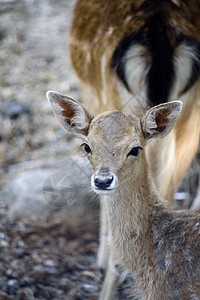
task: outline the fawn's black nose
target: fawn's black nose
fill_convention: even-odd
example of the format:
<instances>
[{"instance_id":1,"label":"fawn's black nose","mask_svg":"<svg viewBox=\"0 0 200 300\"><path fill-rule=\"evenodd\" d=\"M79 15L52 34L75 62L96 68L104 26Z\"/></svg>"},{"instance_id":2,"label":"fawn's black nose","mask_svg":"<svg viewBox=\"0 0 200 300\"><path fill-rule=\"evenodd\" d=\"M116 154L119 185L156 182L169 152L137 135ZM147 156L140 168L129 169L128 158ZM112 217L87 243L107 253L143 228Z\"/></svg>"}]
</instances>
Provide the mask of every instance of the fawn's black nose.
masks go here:
<instances>
[{"instance_id":1,"label":"fawn's black nose","mask_svg":"<svg viewBox=\"0 0 200 300\"><path fill-rule=\"evenodd\" d=\"M113 179L113 175L112 177L101 178L99 177L95 177L94 180L95 187L97 187L99 189L104 190L110 187L111 183L112 183L114 178Z\"/></svg>"}]
</instances>

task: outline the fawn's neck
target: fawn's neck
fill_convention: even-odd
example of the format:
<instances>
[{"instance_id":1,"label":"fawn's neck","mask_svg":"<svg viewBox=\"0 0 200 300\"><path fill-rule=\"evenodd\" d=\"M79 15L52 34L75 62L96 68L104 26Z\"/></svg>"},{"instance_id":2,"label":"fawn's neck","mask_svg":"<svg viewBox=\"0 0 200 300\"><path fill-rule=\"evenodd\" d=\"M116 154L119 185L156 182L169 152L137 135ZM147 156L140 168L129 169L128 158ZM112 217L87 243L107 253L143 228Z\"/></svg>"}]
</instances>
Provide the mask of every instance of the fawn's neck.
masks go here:
<instances>
[{"instance_id":1,"label":"fawn's neck","mask_svg":"<svg viewBox=\"0 0 200 300\"><path fill-rule=\"evenodd\" d=\"M107 213L109 228L111 247L113 248L113 252L119 260L121 260L134 275L144 281L145 280L144 276L149 276L147 270L143 271L140 266L150 266L149 272L152 273L153 263L151 260L152 246L152 212L154 204L158 199L154 186L151 179L147 164L147 170L144 170L142 174L142 178L133 178L122 185L118 189L118 191L108 195L103 196L103 201L104 201Z\"/></svg>"}]
</instances>

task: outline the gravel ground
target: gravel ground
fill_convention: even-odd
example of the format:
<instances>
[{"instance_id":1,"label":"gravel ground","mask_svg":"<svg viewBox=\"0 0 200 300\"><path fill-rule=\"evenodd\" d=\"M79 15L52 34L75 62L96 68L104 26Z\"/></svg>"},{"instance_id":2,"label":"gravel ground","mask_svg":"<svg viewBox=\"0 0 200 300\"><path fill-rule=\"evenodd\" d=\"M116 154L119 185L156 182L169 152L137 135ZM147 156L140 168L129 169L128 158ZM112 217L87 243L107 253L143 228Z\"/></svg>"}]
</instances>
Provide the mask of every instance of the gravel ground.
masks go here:
<instances>
[{"instance_id":1,"label":"gravel ground","mask_svg":"<svg viewBox=\"0 0 200 300\"><path fill-rule=\"evenodd\" d=\"M97 299L101 284L102 276L100 271L97 267L95 258L97 249L97 244L96 240L97 234L97 225L90 214L86 219L88 225L83 221L75 222L74 215L68 216L68 220L61 218L60 213L58 215L54 214L45 218L35 218L19 220L13 220L1 214L0 239L0 299L20 299L24 300L37 299ZM95 215L94 211L90 213Z\"/></svg>"}]
</instances>

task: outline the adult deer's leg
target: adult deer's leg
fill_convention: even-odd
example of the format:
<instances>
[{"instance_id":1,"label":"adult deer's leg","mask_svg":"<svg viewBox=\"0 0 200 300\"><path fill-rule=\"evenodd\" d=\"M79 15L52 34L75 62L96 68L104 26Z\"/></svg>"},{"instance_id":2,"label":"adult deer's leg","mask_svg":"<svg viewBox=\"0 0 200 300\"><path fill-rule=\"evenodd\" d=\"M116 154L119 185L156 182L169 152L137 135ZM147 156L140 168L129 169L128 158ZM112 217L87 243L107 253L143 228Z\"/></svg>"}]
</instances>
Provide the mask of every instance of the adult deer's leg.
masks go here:
<instances>
[{"instance_id":1,"label":"adult deer's leg","mask_svg":"<svg viewBox=\"0 0 200 300\"><path fill-rule=\"evenodd\" d=\"M119 276L118 271L117 271L115 262L112 257L112 255L110 255L108 261L108 265L106 270L106 274L101 291L101 293L99 299L100 300L114 300L116 295L118 283Z\"/></svg>"},{"instance_id":2,"label":"adult deer's leg","mask_svg":"<svg viewBox=\"0 0 200 300\"><path fill-rule=\"evenodd\" d=\"M97 260L99 267L105 269L105 277L101 291L99 299L102 300L114 300L116 295L117 288L118 282L118 272L115 266L116 265L113 259L111 251L111 246L109 242L108 222L106 209L104 201L101 201L101 217L100 238L100 244L99 246Z\"/></svg>"},{"instance_id":3,"label":"adult deer's leg","mask_svg":"<svg viewBox=\"0 0 200 300\"><path fill-rule=\"evenodd\" d=\"M101 268L106 269L108 265L109 250L108 239L108 225L106 212L105 205L102 201L100 204L100 242L98 250L97 259L98 266Z\"/></svg>"}]
</instances>

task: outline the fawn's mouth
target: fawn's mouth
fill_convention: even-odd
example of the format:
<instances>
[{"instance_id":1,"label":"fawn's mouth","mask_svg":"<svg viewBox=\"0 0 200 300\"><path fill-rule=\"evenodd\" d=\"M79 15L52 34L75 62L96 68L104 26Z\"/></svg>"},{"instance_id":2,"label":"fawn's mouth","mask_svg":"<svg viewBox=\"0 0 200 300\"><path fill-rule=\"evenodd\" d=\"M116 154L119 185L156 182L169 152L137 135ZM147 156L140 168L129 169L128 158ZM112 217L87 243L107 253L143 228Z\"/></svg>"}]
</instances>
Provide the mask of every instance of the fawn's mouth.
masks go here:
<instances>
[{"instance_id":1,"label":"fawn's mouth","mask_svg":"<svg viewBox=\"0 0 200 300\"><path fill-rule=\"evenodd\" d=\"M108 189L103 189L97 188L93 186L92 185L94 192L95 190L95 193L103 195L107 195L111 193L116 189L114 188L110 189L106 188Z\"/></svg>"}]
</instances>

